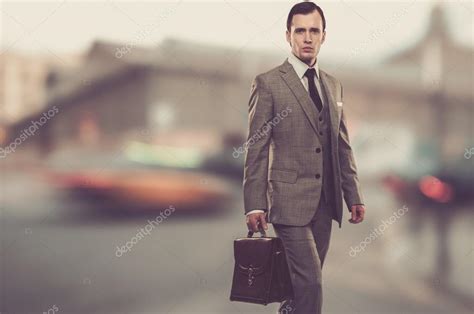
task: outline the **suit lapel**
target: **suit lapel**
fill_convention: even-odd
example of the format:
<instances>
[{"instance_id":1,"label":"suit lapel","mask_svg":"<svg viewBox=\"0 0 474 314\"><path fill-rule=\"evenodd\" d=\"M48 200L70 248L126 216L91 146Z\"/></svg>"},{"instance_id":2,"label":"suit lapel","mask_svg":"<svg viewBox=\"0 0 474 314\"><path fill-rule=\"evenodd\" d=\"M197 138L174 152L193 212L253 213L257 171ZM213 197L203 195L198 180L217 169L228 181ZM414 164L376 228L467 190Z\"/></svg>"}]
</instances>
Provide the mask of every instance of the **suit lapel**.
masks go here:
<instances>
[{"instance_id":1,"label":"suit lapel","mask_svg":"<svg viewBox=\"0 0 474 314\"><path fill-rule=\"evenodd\" d=\"M317 110L310 97L309 94L304 87L300 79L291 64L290 64L286 58L280 69L282 78L290 89L297 99L308 119L315 133L319 137L318 127L316 123Z\"/></svg>"}]
</instances>

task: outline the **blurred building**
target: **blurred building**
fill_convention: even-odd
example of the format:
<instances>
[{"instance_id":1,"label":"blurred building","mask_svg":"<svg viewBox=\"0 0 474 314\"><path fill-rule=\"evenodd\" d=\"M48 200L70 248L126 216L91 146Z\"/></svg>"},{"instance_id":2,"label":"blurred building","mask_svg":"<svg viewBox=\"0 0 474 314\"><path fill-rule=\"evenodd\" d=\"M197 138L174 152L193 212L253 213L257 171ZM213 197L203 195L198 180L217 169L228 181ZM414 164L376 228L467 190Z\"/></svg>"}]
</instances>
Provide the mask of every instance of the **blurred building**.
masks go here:
<instances>
[{"instance_id":1,"label":"blurred building","mask_svg":"<svg viewBox=\"0 0 474 314\"><path fill-rule=\"evenodd\" d=\"M57 108L57 114L41 127L34 139L28 141L44 153L60 147L81 145L92 146L114 146L131 133L170 131L177 130L208 130L225 134L244 133L247 116L246 108L242 104L248 96L250 85L250 72L257 68L249 68L249 63L242 61L236 50L171 40L167 40L157 48L143 48L100 41L96 41L86 55L82 64L74 69L55 68L51 70L46 79L47 97L42 106L42 110L21 120L13 125L11 136L17 136L34 121L40 118L48 108ZM255 64L259 64L262 71L272 60L260 61L266 57L254 52ZM248 74L242 69L248 69Z\"/></svg>"},{"instance_id":2,"label":"blurred building","mask_svg":"<svg viewBox=\"0 0 474 314\"><path fill-rule=\"evenodd\" d=\"M437 5L433 9L424 36L412 46L395 52L381 64L375 64L371 67L361 67L349 66L337 71L336 75L345 86L344 97L349 104L348 109L352 121L365 120L370 127L369 133L381 136L385 142L392 140L390 151L399 151L401 155L405 154L403 144L410 137L418 149L427 148L425 154L430 154L431 161L441 162L461 158L465 148L472 144L474 114L473 97L473 49L455 42L451 34L441 6ZM389 153L379 146L378 151L385 154L378 159L382 167L386 167L390 162ZM400 137L398 144L394 133L407 134L405 138ZM399 156L394 155L394 163Z\"/></svg>"},{"instance_id":3,"label":"blurred building","mask_svg":"<svg viewBox=\"0 0 474 314\"><path fill-rule=\"evenodd\" d=\"M46 78L51 68L58 65L67 66L78 62L78 56L33 56L8 51L0 54L0 143L5 146L7 139L7 134L8 126L16 123L22 119L26 118L43 109L47 95L47 90L45 84Z\"/></svg>"},{"instance_id":4,"label":"blurred building","mask_svg":"<svg viewBox=\"0 0 474 314\"><path fill-rule=\"evenodd\" d=\"M10 52L5 52L0 55L0 114L6 122L12 123L17 121L33 112L40 110L46 98L45 80L51 67L61 64L63 66L74 63L78 61L76 56L53 56L49 57L43 56L32 56Z\"/></svg>"},{"instance_id":5,"label":"blurred building","mask_svg":"<svg viewBox=\"0 0 474 314\"><path fill-rule=\"evenodd\" d=\"M125 137L145 131L150 132L169 132L175 130L207 130L220 134L245 134L247 127L247 104L251 80L255 75L282 63L286 56L241 50L169 39L158 46L150 48L138 47L128 43L94 42L78 68L53 68L46 77L46 97L39 112L12 125L10 135L13 139L49 108L56 108L57 114L42 126L26 146L46 153L63 147L74 146L108 147L118 145ZM351 135L358 134L357 121L366 120L370 126L385 124L392 133L406 128L411 135L421 138L439 138L441 156L459 155L459 149L472 134L473 109L472 48L460 46L452 40L441 9L438 5L433 10L426 33L414 46L395 53L382 63L369 68L359 68L349 65L339 69L330 64L322 64L324 68L341 80L344 86L344 96L353 131Z\"/></svg>"},{"instance_id":6,"label":"blurred building","mask_svg":"<svg viewBox=\"0 0 474 314\"><path fill-rule=\"evenodd\" d=\"M44 80L49 68L48 60L6 52L0 55L0 115L7 121L13 122L21 117L38 109L39 106L45 95Z\"/></svg>"}]
</instances>

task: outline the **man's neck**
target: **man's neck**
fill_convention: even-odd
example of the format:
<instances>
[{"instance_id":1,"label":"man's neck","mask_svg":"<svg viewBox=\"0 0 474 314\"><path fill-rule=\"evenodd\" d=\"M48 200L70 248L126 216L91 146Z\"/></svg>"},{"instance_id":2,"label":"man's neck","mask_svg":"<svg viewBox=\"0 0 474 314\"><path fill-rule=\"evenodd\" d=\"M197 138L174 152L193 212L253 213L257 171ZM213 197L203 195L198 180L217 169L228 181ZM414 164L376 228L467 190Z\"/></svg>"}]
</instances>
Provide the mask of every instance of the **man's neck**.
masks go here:
<instances>
[{"instance_id":1,"label":"man's neck","mask_svg":"<svg viewBox=\"0 0 474 314\"><path fill-rule=\"evenodd\" d=\"M317 59L316 57L315 59L310 61L309 63L305 62L309 67L314 67L316 65Z\"/></svg>"},{"instance_id":2,"label":"man's neck","mask_svg":"<svg viewBox=\"0 0 474 314\"><path fill-rule=\"evenodd\" d=\"M301 59L297 56L294 54L296 58L297 58L301 61L306 64L310 67L314 67L317 61L317 56L315 59L307 61Z\"/></svg>"}]
</instances>

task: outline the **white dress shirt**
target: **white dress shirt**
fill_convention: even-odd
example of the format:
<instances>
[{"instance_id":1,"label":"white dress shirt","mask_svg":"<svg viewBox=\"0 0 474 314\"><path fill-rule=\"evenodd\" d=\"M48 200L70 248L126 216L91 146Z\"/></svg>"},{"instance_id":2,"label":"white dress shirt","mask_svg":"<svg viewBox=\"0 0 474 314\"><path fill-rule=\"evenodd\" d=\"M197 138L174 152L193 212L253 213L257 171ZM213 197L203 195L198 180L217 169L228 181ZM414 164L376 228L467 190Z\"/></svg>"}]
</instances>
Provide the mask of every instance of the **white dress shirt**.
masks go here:
<instances>
[{"instance_id":1,"label":"white dress shirt","mask_svg":"<svg viewBox=\"0 0 474 314\"><path fill-rule=\"evenodd\" d=\"M313 68L316 70L315 83L319 95L321 95L321 87L318 60L316 60L315 64L311 67L302 61L291 52L288 58L288 62L292 65L296 73L300 79L305 89L309 92L308 82L308 78L304 75L308 68ZM264 213L264 210L258 209L249 211L246 215L256 213ZM325 106L324 97L321 98L323 106Z\"/></svg>"},{"instance_id":2,"label":"white dress shirt","mask_svg":"<svg viewBox=\"0 0 474 314\"><path fill-rule=\"evenodd\" d=\"M301 81L306 90L309 91L308 82L308 78L304 75L306 71L310 68L314 68L316 73L315 80L315 84L319 95L322 95L319 67L318 60L316 60L315 64L311 67L310 67L305 63L298 58L297 58L292 52L288 58L288 62L292 65L294 69ZM322 101L323 107L325 104L324 97L320 97Z\"/></svg>"}]
</instances>

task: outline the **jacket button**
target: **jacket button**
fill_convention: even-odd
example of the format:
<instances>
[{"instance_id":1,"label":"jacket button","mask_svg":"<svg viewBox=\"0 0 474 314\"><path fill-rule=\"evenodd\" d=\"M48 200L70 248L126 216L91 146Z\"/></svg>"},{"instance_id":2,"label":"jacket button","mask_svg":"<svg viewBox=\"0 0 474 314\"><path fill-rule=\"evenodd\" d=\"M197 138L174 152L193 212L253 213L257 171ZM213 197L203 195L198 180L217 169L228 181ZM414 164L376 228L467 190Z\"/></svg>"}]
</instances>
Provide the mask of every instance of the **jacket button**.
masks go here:
<instances>
[{"instance_id":1,"label":"jacket button","mask_svg":"<svg viewBox=\"0 0 474 314\"><path fill-rule=\"evenodd\" d=\"M318 179L322 176L320 174L316 174L315 177L317 179Z\"/></svg>"},{"instance_id":2,"label":"jacket button","mask_svg":"<svg viewBox=\"0 0 474 314\"><path fill-rule=\"evenodd\" d=\"M323 117L320 116L319 119L319 121L323 121Z\"/></svg>"},{"instance_id":3,"label":"jacket button","mask_svg":"<svg viewBox=\"0 0 474 314\"><path fill-rule=\"evenodd\" d=\"M321 151L321 149L320 148L316 148L315 152L316 150L316 153L320 153Z\"/></svg>"},{"instance_id":4,"label":"jacket button","mask_svg":"<svg viewBox=\"0 0 474 314\"><path fill-rule=\"evenodd\" d=\"M319 133L322 137L323 133L321 130Z\"/></svg>"}]
</instances>

